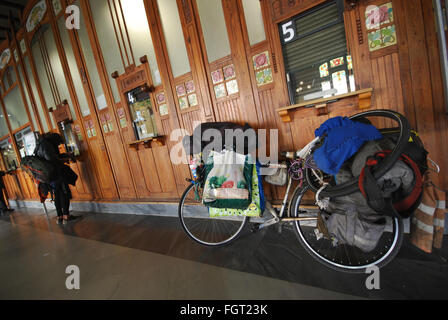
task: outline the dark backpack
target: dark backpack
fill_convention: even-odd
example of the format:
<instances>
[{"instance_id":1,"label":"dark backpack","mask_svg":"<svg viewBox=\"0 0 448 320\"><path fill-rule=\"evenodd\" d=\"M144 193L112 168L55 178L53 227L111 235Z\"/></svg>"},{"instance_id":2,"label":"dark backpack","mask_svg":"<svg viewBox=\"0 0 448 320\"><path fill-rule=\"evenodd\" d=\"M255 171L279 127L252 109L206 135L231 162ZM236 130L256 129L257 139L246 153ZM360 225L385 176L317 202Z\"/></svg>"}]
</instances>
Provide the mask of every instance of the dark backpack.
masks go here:
<instances>
[{"instance_id":1,"label":"dark backpack","mask_svg":"<svg viewBox=\"0 0 448 320\"><path fill-rule=\"evenodd\" d=\"M37 181L43 183L49 183L57 179L57 171L55 166L51 162L37 156L33 155L34 156L27 156L22 159L21 165L21 169L27 173L33 178Z\"/></svg>"}]
</instances>

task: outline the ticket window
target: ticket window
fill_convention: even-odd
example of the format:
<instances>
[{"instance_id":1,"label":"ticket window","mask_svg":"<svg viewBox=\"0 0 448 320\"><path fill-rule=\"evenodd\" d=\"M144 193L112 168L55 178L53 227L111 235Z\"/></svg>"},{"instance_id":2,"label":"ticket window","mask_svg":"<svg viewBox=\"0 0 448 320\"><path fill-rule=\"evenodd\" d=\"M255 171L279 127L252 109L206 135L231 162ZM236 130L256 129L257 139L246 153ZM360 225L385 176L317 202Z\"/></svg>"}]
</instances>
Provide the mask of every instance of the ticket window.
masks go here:
<instances>
[{"instance_id":1,"label":"ticket window","mask_svg":"<svg viewBox=\"0 0 448 320\"><path fill-rule=\"evenodd\" d=\"M137 140L143 140L153 138L158 136L156 121L150 96L149 92L146 90L142 90L146 87L142 86L134 89L126 93L127 102L128 104L135 134Z\"/></svg>"},{"instance_id":2,"label":"ticket window","mask_svg":"<svg viewBox=\"0 0 448 320\"><path fill-rule=\"evenodd\" d=\"M77 157L81 155L80 150L79 141L74 129L74 125L71 114L70 108L67 101L64 101L54 109L50 109L50 112L53 114L54 120L57 124L58 129L63 139L64 143L65 150L62 151L65 153L73 154L73 156Z\"/></svg>"},{"instance_id":3,"label":"ticket window","mask_svg":"<svg viewBox=\"0 0 448 320\"><path fill-rule=\"evenodd\" d=\"M59 130L62 135L64 141L66 152L72 154L76 157L80 156L80 151L78 143L77 137L74 132L73 127L73 123L72 123L68 121L62 121L64 122L59 122L58 125Z\"/></svg>"},{"instance_id":4,"label":"ticket window","mask_svg":"<svg viewBox=\"0 0 448 320\"><path fill-rule=\"evenodd\" d=\"M9 138L0 142L0 151L2 158L3 158L6 169L6 171L15 171L19 167L19 163L10 138Z\"/></svg>"},{"instance_id":5,"label":"ticket window","mask_svg":"<svg viewBox=\"0 0 448 320\"><path fill-rule=\"evenodd\" d=\"M21 159L27 156L32 156L34 153L37 143L37 139L38 139L36 135L38 133L33 132L31 128L29 127L22 130L20 131L14 135Z\"/></svg>"}]
</instances>

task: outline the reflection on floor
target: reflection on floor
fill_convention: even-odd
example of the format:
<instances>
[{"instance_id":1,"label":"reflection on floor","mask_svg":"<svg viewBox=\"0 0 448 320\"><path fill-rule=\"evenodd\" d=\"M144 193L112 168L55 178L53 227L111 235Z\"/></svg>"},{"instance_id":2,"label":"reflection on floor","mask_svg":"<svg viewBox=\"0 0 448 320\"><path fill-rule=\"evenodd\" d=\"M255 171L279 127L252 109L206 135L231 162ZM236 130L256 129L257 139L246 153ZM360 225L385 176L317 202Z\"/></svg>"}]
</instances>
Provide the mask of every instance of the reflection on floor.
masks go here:
<instances>
[{"instance_id":1,"label":"reflection on floor","mask_svg":"<svg viewBox=\"0 0 448 320\"><path fill-rule=\"evenodd\" d=\"M22 209L10 215L0 216L0 299L227 299L339 299L362 298L389 299L433 299L448 298L448 242L442 251L428 255L415 248L407 241L394 261L381 270L381 290L367 290L365 282L368 275L354 275L335 272L317 263L300 247L292 230L285 228L279 234L274 227L252 235L247 227L242 237L229 246L221 248L205 248L191 241L185 234L176 218L120 214L73 213L82 218L65 226L56 225L53 213L48 218L40 209ZM65 288L65 268L69 265L78 265L81 272L81 291L70 291Z\"/></svg>"}]
</instances>

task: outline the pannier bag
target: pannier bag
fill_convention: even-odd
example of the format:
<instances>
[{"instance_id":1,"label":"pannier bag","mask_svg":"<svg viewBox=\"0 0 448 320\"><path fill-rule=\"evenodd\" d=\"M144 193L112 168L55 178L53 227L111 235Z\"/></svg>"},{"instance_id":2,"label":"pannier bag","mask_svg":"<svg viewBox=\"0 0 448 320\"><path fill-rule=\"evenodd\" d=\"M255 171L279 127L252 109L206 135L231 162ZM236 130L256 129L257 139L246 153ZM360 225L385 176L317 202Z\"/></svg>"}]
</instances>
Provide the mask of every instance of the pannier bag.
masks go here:
<instances>
[{"instance_id":1,"label":"pannier bag","mask_svg":"<svg viewBox=\"0 0 448 320\"><path fill-rule=\"evenodd\" d=\"M203 194L203 204L209 207L220 208L247 209L252 202L251 197L253 166L253 162L250 157L227 150L220 152L211 152L206 164L206 177Z\"/></svg>"},{"instance_id":2,"label":"pannier bag","mask_svg":"<svg viewBox=\"0 0 448 320\"><path fill-rule=\"evenodd\" d=\"M49 183L55 180L57 173L54 165L50 162L46 160L36 156L27 156L22 159L21 168L37 181L44 183Z\"/></svg>"},{"instance_id":3,"label":"pannier bag","mask_svg":"<svg viewBox=\"0 0 448 320\"><path fill-rule=\"evenodd\" d=\"M327 198L321 205L321 222L316 232L317 238L324 236L333 240L333 245L346 244L354 246L365 252L369 252L375 249L386 227L387 216L407 218L412 214L421 201L422 189L422 177L427 167L427 152L418 136L415 132L411 132L411 137L401 156L385 174L376 180L372 174L372 169L386 157L396 145L400 131L395 129L380 129L383 138L365 142L354 155L344 162L334 177L335 185L341 185L359 177L359 186L358 190L347 195ZM343 148L339 152L344 153Z\"/></svg>"},{"instance_id":4,"label":"pannier bag","mask_svg":"<svg viewBox=\"0 0 448 320\"><path fill-rule=\"evenodd\" d=\"M234 216L260 217L265 209L265 200L263 187L262 183L262 179L260 173L260 167L258 162L257 164L253 166L252 185L252 201L246 210L239 209L221 208L209 208L210 217L214 218Z\"/></svg>"}]
</instances>

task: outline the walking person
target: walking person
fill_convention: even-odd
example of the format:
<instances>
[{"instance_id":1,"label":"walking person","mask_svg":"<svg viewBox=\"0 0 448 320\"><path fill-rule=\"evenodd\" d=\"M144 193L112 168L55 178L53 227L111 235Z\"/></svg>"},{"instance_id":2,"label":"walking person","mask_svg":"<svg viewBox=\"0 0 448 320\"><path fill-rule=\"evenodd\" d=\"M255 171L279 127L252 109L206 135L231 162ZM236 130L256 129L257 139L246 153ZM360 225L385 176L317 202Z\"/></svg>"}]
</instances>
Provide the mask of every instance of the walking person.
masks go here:
<instances>
[{"instance_id":1,"label":"walking person","mask_svg":"<svg viewBox=\"0 0 448 320\"><path fill-rule=\"evenodd\" d=\"M0 211L1 213L5 213L14 211L14 209L10 209L7 204L6 197L6 188L4 183L3 178L6 174L4 171L0 171Z\"/></svg>"},{"instance_id":2,"label":"walking person","mask_svg":"<svg viewBox=\"0 0 448 320\"><path fill-rule=\"evenodd\" d=\"M54 176L54 180L49 183L49 188L53 194L55 207L57 212L57 224L66 224L70 221L77 218L69 215L70 200L72 197L69 185L76 185L77 175L69 166L65 165L69 158L67 154L61 154L59 150L59 145L63 144L62 137L56 133L46 133L39 140L35 151L35 155L48 161L54 166L55 175Z\"/></svg>"}]
</instances>

